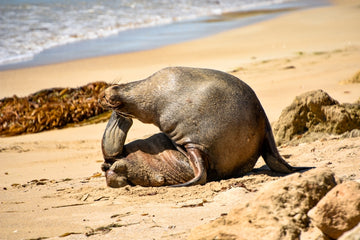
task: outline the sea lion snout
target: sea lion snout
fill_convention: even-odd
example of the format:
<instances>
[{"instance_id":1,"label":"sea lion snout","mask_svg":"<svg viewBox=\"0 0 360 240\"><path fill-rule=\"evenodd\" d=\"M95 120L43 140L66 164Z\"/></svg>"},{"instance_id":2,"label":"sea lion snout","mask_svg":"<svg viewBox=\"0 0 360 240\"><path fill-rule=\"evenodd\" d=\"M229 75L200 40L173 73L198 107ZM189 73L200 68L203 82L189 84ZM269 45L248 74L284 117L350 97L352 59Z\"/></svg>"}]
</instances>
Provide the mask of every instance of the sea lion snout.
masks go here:
<instances>
[{"instance_id":1,"label":"sea lion snout","mask_svg":"<svg viewBox=\"0 0 360 240\"><path fill-rule=\"evenodd\" d=\"M105 89L105 90L101 95L101 104L106 107L113 108L113 109L119 107L122 103L119 94L119 88L121 88L117 85L113 85Z\"/></svg>"},{"instance_id":2,"label":"sea lion snout","mask_svg":"<svg viewBox=\"0 0 360 240\"><path fill-rule=\"evenodd\" d=\"M105 172L106 182L109 187L117 188L122 187L128 185L127 178L124 176L118 174L111 170L107 170L109 171Z\"/></svg>"},{"instance_id":3,"label":"sea lion snout","mask_svg":"<svg viewBox=\"0 0 360 240\"><path fill-rule=\"evenodd\" d=\"M102 170L105 172L106 182L108 186L115 188L124 187L122 186L128 185L127 177L126 176L127 168L126 161L122 160L117 160L119 161L115 161L112 165L105 163L102 165Z\"/></svg>"}]
</instances>

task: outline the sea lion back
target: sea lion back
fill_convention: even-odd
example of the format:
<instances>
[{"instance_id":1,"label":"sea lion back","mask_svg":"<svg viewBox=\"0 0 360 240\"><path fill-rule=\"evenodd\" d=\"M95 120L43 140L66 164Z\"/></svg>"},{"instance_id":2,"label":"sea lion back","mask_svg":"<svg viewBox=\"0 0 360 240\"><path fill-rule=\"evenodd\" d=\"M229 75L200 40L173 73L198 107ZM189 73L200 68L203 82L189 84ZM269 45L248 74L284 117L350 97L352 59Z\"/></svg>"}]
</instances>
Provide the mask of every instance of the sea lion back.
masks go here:
<instances>
[{"instance_id":1,"label":"sea lion back","mask_svg":"<svg viewBox=\"0 0 360 240\"><path fill-rule=\"evenodd\" d=\"M229 74L214 70L177 67L164 69L154 75L157 80L161 75L161 93L158 100L162 102L161 114L159 114L159 128L164 132L178 145L184 145L188 143L197 144L211 158L212 168L217 169L217 175L229 175L241 168L243 164L247 163L247 159L257 159L259 155L259 149L265 134L265 115L260 103L255 94L250 87L239 79Z\"/></svg>"}]
</instances>

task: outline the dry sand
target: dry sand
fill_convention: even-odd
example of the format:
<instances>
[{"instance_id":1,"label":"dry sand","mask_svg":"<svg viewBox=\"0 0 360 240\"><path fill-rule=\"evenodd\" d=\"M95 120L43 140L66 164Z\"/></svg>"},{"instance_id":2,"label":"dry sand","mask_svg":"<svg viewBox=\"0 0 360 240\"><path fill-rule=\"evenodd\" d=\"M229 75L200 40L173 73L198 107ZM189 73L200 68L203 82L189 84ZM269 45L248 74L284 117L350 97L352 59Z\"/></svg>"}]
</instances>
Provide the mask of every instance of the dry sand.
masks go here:
<instances>
[{"instance_id":1,"label":"dry sand","mask_svg":"<svg viewBox=\"0 0 360 240\"><path fill-rule=\"evenodd\" d=\"M250 198L264 183L280 178L265 171L240 178L185 188L156 188L128 187L120 189L106 188L104 177L99 175L102 158L100 142L105 123L88 126L49 131L41 133L0 139L0 158L2 169L0 173L0 239L32 239L62 236L71 239L185 239L191 228L226 213L240 201ZM213 68L231 73L248 83L258 95L271 121L277 120L283 108L291 103L295 96L309 90L323 89L340 102L355 102L360 96L360 84L339 85L340 81L350 78L360 70L360 1L337 1L336 5L292 12L270 20L201 39L147 51L75 61L46 66L0 72L1 85L0 98L15 94L23 96L41 89L59 86L75 87L97 80L126 82L144 78L163 67L176 65ZM294 147L281 147L280 150L290 164L332 168L341 180L360 179L360 138L339 139L334 137ZM128 135L128 141L143 137L158 131L155 127L136 122ZM265 163L260 159L256 167L260 167Z\"/></svg>"}]
</instances>

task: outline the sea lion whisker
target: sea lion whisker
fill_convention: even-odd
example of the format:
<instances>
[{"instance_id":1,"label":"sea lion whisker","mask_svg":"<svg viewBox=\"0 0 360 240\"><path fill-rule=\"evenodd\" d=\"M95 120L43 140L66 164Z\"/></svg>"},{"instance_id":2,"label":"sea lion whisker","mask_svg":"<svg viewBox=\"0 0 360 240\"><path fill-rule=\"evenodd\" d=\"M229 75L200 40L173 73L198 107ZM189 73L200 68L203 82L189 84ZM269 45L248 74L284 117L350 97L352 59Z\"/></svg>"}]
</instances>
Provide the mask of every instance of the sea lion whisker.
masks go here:
<instances>
[{"instance_id":1,"label":"sea lion whisker","mask_svg":"<svg viewBox=\"0 0 360 240\"><path fill-rule=\"evenodd\" d=\"M128 113L120 111L114 110L117 114L126 118L134 118L136 117Z\"/></svg>"},{"instance_id":2,"label":"sea lion whisker","mask_svg":"<svg viewBox=\"0 0 360 240\"><path fill-rule=\"evenodd\" d=\"M105 107L112 109L115 109L121 106L123 104L120 102L113 103L106 97L105 93L104 95L100 97L103 97L99 100L101 104Z\"/></svg>"}]
</instances>

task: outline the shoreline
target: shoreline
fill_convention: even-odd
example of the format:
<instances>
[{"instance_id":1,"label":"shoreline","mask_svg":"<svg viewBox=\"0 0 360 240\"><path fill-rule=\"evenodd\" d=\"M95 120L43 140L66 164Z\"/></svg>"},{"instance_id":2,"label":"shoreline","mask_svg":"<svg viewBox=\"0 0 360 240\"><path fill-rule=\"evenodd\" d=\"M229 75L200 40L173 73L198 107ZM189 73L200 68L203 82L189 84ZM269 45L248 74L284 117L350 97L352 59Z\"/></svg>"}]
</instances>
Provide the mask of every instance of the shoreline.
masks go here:
<instances>
[{"instance_id":1,"label":"shoreline","mask_svg":"<svg viewBox=\"0 0 360 240\"><path fill-rule=\"evenodd\" d=\"M242 12L236 12L198 18L198 19L172 23L148 27L129 29L107 37L87 40L82 40L46 49L35 55L32 59L18 62L0 65L0 71L14 70L19 69L46 66L54 64L58 64L91 58L103 57L129 53L133 53L155 49L211 36L219 33L249 25L259 22L268 20L284 13L296 10L296 8L287 8L285 9ZM78 56L74 56L73 52L77 52ZM166 38L161 37L166 35Z\"/></svg>"},{"instance_id":2,"label":"shoreline","mask_svg":"<svg viewBox=\"0 0 360 240\"><path fill-rule=\"evenodd\" d=\"M266 7L260 7L250 10L230 12L226 12L218 15L213 15L198 17L194 19L146 27L130 29L102 38L83 40L78 41L45 49L30 59L18 62L1 64L0 71L43 66L77 60L127 53L131 53L159 48L170 45L203 38L233 29L239 28L270 19L285 13L297 10L329 5L328 0L316 0L318 1L288 2L273 5Z\"/></svg>"}]
</instances>

